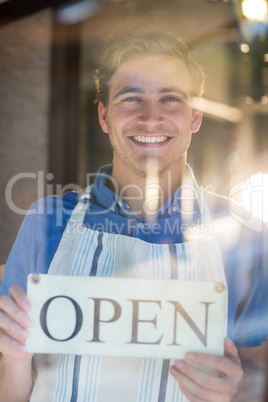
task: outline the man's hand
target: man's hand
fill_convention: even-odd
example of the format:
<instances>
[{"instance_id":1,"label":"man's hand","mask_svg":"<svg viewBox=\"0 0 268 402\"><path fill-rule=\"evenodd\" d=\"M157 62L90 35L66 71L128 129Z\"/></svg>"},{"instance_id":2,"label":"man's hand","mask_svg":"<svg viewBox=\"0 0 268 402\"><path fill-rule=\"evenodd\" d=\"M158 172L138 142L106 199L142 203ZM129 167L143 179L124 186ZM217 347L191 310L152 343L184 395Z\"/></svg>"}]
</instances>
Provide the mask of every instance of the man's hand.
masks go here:
<instances>
[{"instance_id":1,"label":"man's hand","mask_svg":"<svg viewBox=\"0 0 268 402\"><path fill-rule=\"evenodd\" d=\"M203 371L183 360L176 360L170 370L171 374L175 377L182 391L191 402L202 402L206 401L217 402L226 402L231 400L238 390L239 384L242 378L243 372L236 347L230 339L226 338L225 341L225 352L223 357L194 352L190 352L186 354L186 359L190 362L213 368L210 374Z\"/></svg>"},{"instance_id":2,"label":"man's hand","mask_svg":"<svg viewBox=\"0 0 268 402\"><path fill-rule=\"evenodd\" d=\"M22 288L16 284L9 288L10 296L4 295L0 297L0 350L3 354L3 355L15 360L23 360L27 354L25 350L25 340L28 335L27 328L32 324L27 314L30 310L31 306L26 294Z\"/></svg>"},{"instance_id":3,"label":"man's hand","mask_svg":"<svg viewBox=\"0 0 268 402\"><path fill-rule=\"evenodd\" d=\"M20 286L14 285L9 290L11 296L0 296L0 351L2 355L0 359L0 399L2 402L19 401L24 402L29 400L33 384L32 358L32 354L25 352L25 340L28 335L27 328L32 324L27 314L31 308L29 301L25 292Z\"/></svg>"}]
</instances>

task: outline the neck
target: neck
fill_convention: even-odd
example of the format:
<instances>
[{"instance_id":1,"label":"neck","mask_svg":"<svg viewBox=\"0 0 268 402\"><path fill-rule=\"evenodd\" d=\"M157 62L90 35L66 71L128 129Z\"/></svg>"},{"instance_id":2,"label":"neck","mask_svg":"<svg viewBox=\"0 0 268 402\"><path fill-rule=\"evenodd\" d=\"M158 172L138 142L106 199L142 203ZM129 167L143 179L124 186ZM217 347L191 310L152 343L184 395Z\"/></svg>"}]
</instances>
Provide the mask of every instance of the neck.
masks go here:
<instances>
[{"instance_id":1,"label":"neck","mask_svg":"<svg viewBox=\"0 0 268 402\"><path fill-rule=\"evenodd\" d=\"M147 216L153 216L165 203L172 194L181 186L185 170L186 157L182 157L177 165L164 172L160 177L157 171L153 166L149 169L147 174L143 176L139 176L125 166L121 166L115 159L112 174L113 177L116 181L118 186L120 198L130 207L131 212L141 219Z\"/></svg>"}]
</instances>

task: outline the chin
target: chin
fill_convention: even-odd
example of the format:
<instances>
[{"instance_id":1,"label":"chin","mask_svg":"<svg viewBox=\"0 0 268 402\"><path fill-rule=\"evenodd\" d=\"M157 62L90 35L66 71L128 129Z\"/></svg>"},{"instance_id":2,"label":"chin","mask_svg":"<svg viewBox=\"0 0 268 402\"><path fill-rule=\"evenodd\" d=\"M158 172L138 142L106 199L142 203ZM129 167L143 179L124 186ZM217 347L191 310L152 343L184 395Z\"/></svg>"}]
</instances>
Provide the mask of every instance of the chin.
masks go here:
<instances>
[{"instance_id":1,"label":"chin","mask_svg":"<svg viewBox=\"0 0 268 402\"><path fill-rule=\"evenodd\" d=\"M141 167L137 168L138 167L133 167L133 171L137 178L145 178L147 175L148 171L153 171L153 170L149 169L145 167ZM161 167L161 166L157 168L157 170L156 171L154 168L154 172L159 177L163 176L165 173L169 171L169 166Z\"/></svg>"}]
</instances>

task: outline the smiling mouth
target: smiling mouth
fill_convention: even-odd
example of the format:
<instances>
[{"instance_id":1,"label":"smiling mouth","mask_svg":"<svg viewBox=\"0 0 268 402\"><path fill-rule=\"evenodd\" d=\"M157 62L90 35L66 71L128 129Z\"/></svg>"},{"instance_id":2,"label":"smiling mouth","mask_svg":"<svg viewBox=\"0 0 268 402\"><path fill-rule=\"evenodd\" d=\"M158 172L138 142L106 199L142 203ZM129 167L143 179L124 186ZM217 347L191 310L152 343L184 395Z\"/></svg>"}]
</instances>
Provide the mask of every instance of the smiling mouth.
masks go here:
<instances>
[{"instance_id":1,"label":"smiling mouth","mask_svg":"<svg viewBox=\"0 0 268 402\"><path fill-rule=\"evenodd\" d=\"M165 142L170 138L166 136L136 136L132 137L134 141L135 141L139 143L161 143Z\"/></svg>"}]
</instances>

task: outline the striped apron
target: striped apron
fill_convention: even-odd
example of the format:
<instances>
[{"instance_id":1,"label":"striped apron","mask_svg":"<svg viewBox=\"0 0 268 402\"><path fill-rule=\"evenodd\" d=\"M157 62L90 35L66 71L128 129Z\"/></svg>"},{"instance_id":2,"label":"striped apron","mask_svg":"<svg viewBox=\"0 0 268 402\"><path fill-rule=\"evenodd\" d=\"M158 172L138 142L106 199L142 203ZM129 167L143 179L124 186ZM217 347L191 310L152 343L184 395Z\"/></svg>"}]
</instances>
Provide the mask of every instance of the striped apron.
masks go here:
<instances>
[{"instance_id":1,"label":"striped apron","mask_svg":"<svg viewBox=\"0 0 268 402\"><path fill-rule=\"evenodd\" d=\"M84 193L74 210L65 230L60 244L49 269L49 274L57 275L123 277L134 278L172 279L196 281L201 281L205 280L226 283L221 254L219 247L212 233L197 235L194 240L178 244L151 244L137 238L122 235L99 232L83 226L85 214L91 204L85 200L90 196L89 191ZM35 357L38 370L38 376L32 393L31 402L165 402L183 402L188 401L180 390L176 381L169 373L169 368L173 361L149 358L133 358L66 355L39 355ZM211 222L210 214L205 199L203 191L195 184L195 191L200 210L203 223Z\"/></svg>"}]
</instances>

